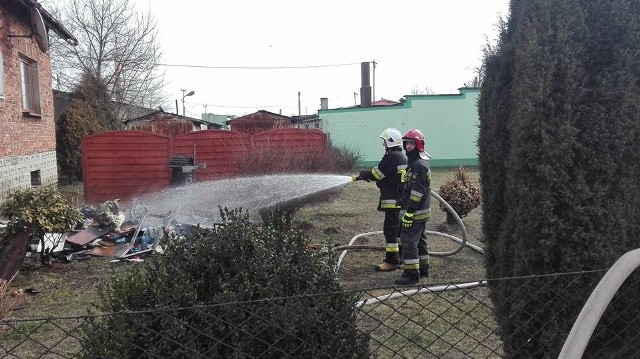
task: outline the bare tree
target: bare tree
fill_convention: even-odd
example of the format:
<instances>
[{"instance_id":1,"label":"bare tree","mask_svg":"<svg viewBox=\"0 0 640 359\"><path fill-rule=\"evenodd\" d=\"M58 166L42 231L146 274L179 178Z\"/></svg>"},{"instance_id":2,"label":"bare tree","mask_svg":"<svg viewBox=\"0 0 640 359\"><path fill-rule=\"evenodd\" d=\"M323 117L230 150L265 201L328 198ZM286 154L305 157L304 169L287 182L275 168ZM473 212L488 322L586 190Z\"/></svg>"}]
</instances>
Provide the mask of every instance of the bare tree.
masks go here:
<instances>
[{"instance_id":1,"label":"bare tree","mask_svg":"<svg viewBox=\"0 0 640 359\"><path fill-rule=\"evenodd\" d=\"M410 95L428 95L435 94L435 91L429 87L427 86L424 87L424 89L419 89L416 84L414 86L410 93L412 94Z\"/></svg>"},{"instance_id":2,"label":"bare tree","mask_svg":"<svg viewBox=\"0 0 640 359\"><path fill-rule=\"evenodd\" d=\"M76 87L85 74L98 79L107 86L108 94L116 104L119 119L131 117L134 106L154 108L166 102L166 96L163 92L164 80L164 72L160 72L158 63L162 54L157 35L157 22L150 12L141 13L136 10L132 1L128 0L68 0L55 10L65 25L78 40L78 46L69 46L61 42L51 45L54 86L62 90L69 91Z\"/></svg>"},{"instance_id":3,"label":"bare tree","mask_svg":"<svg viewBox=\"0 0 640 359\"><path fill-rule=\"evenodd\" d=\"M490 40L487 34L483 35L485 43L482 47L483 57L481 61L481 66L473 68L474 77L463 84L466 87L481 87L483 81L485 76L486 68L486 60L496 53L497 49L498 49L499 39ZM499 33L501 34L505 31L507 24L506 20L502 17L498 17L498 22L495 26Z\"/></svg>"},{"instance_id":4,"label":"bare tree","mask_svg":"<svg viewBox=\"0 0 640 359\"><path fill-rule=\"evenodd\" d=\"M470 87L479 88L481 85L485 75L485 65L484 60L481 60L480 66L474 67L473 70L473 78L463 83L463 87ZM487 56L487 54L492 53L495 46L492 43L489 39L487 35L483 35L485 42L482 48L483 54L483 58Z\"/></svg>"}]
</instances>

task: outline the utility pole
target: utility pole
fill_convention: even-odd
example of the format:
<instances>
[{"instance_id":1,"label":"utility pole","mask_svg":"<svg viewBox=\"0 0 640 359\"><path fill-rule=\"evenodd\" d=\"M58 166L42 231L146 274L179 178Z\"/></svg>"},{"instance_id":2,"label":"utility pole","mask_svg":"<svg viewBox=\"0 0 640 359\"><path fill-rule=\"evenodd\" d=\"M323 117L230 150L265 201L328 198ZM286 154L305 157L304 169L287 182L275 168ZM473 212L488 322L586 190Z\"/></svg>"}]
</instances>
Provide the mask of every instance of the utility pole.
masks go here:
<instances>
[{"instance_id":1,"label":"utility pole","mask_svg":"<svg viewBox=\"0 0 640 359\"><path fill-rule=\"evenodd\" d=\"M357 106L357 97L356 99L357 95L357 92L355 92L353 93L354 97L354 106Z\"/></svg>"},{"instance_id":2,"label":"utility pole","mask_svg":"<svg viewBox=\"0 0 640 359\"><path fill-rule=\"evenodd\" d=\"M302 92L298 91L298 116L301 116L301 102L300 97L301 93Z\"/></svg>"},{"instance_id":3,"label":"utility pole","mask_svg":"<svg viewBox=\"0 0 640 359\"><path fill-rule=\"evenodd\" d=\"M188 90L184 89L181 89L182 93L183 91L182 99L182 103L183 111L182 115L184 118L185 114L185 104L184 106L185 101L185 97L194 95L195 92L193 91L191 91L185 94L185 92Z\"/></svg>"},{"instance_id":4,"label":"utility pole","mask_svg":"<svg viewBox=\"0 0 640 359\"><path fill-rule=\"evenodd\" d=\"M375 76L376 64L377 64L374 59L372 62L373 66L372 87L372 101L375 102Z\"/></svg>"}]
</instances>

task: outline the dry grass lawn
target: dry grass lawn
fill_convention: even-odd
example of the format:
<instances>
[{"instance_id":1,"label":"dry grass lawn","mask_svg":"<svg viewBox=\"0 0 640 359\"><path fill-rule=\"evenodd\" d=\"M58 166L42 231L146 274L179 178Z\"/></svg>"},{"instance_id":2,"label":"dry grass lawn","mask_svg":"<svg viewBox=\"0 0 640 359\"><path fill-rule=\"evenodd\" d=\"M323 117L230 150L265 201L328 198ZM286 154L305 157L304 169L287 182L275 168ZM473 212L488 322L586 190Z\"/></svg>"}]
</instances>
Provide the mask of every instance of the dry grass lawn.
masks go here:
<instances>
[{"instance_id":1,"label":"dry grass lawn","mask_svg":"<svg viewBox=\"0 0 640 359\"><path fill-rule=\"evenodd\" d=\"M32 318L83 314L97 300L97 287L108 278L111 271L126 271L139 264L126 262L110 263L111 258L94 257L88 260L54 264L51 268L42 268L38 262L26 259L22 268L9 287L36 293L28 295L25 307L10 314L14 318ZM347 185L335 197L328 201L303 207L295 215L294 222L307 233L312 242L330 246L347 244L357 234L382 230L383 214L376 209L379 192L374 183L359 181ZM375 272L372 267L383 260L384 252L375 250L350 250L344 258L340 271L340 279L346 289L358 289L393 286L393 281L401 272L383 273ZM471 281L484 278L483 255L466 247L456 255L445 257L431 257L430 278L422 282L429 284ZM476 207L464 220L469 242L481 246L481 209ZM440 236L428 236L430 251L445 252L454 250L459 244ZM433 187L435 191L445 180L453 178L456 168L433 169ZM445 222L446 216L434 201L432 218L427 228L434 231ZM354 244L385 245L382 233L361 238ZM76 186L62 190L71 197L80 195L81 189ZM468 169L471 178L477 182L478 174L476 169ZM461 229L455 228L449 233L462 239Z\"/></svg>"},{"instance_id":2,"label":"dry grass lawn","mask_svg":"<svg viewBox=\"0 0 640 359\"><path fill-rule=\"evenodd\" d=\"M379 192L374 182L359 181L347 185L336 198L330 201L302 208L296 215L297 223L306 230L310 238L315 242L330 245L347 245L353 237L360 234L382 230L384 214L376 210ZM374 265L381 264L385 252L373 250L350 250L344 258L340 270L342 282L346 288L366 288L392 285L399 272L381 273L373 271ZM444 283L475 280L484 278L483 255L467 247L453 256L435 257L430 258L430 278L423 283ZM467 216L463 218L469 243L482 247L481 220L481 208L476 208ZM448 238L430 235L428 239L429 252L450 252L458 248L459 244ZM440 209L437 200L432 199L432 217L426 229L441 232L446 220L445 212ZM432 169L432 188L436 193L442 183L453 178L456 168ZM384 246L384 238L381 233L358 238L354 244ZM447 233L459 238L463 237L461 228L448 228ZM473 181L478 183L478 173L476 169L466 170Z\"/></svg>"}]
</instances>

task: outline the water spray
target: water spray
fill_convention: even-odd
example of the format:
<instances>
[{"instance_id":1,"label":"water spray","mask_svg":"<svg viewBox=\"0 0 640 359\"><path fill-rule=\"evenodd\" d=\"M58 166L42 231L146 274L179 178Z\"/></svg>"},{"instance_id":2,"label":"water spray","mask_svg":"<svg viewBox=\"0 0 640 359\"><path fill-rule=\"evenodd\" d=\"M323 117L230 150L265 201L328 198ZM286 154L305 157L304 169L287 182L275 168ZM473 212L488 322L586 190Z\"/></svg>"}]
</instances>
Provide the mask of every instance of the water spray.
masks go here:
<instances>
[{"instance_id":1,"label":"water spray","mask_svg":"<svg viewBox=\"0 0 640 359\"><path fill-rule=\"evenodd\" d=\"M291 207L300 206L322 200L338 193L352 180L349 176L322 174L276 174L270 175L232 178L200 182L178 187L167 188L161 191L139 197L133 200L131 213L140 212L140 208L156 213L162 213L171 212L173 220L179 223L197 225L206 228L216 227L221 221L219 208L241 208L254 216L259 216Z\"/></svg>"}]
</instances>

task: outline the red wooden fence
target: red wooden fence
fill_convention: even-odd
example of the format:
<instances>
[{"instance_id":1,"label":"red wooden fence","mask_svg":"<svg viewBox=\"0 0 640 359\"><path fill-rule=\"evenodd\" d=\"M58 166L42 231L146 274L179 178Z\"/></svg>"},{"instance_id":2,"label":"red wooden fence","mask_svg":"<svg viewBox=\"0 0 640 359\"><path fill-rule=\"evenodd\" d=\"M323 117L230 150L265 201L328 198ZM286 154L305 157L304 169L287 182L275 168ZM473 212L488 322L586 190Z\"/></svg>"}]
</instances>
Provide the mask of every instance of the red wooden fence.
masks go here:
<instances>
[{"instance_id":1,"label":"red wooden fence","mask_svg":"<svg viewBox=\"0 0 640 359\"><path fill-rule=\"evenodd\" d=\"M197 170L196 176L198 181L215 179L221 177L232 176L239 173L238 162L244 155L252 150L252 136L243 133L217 130L210 130L208 131L196 131L174 137L172 143L173 147L171 151L173 155L184 155L193 156L195 152L195 160L196 164L206 163L206 167Z\"/></svg>"},{"instance_id":2,"label":"red wooden fence","mask_svg":"<svg viewBox=\"0 0 640 359\"><path fill-rule=\"evenodd\" d=\"M143 131L115 131L85 137L82 143L84 190L85 203L93 204L116 198L127 200L141 194L156 192L171 185L171 169L166 166L172 156L194 156L196 164L206 164L196 171L197 181L201 181L236 176L241 173L240 162L254 153L275 150L300 153L323 154L327 152L328 146L327 135L319 130L287 128L268 131L253 135L249 135L231 131L213 130L193 132L171 138Z\"/></svg>"}]
</instances>

